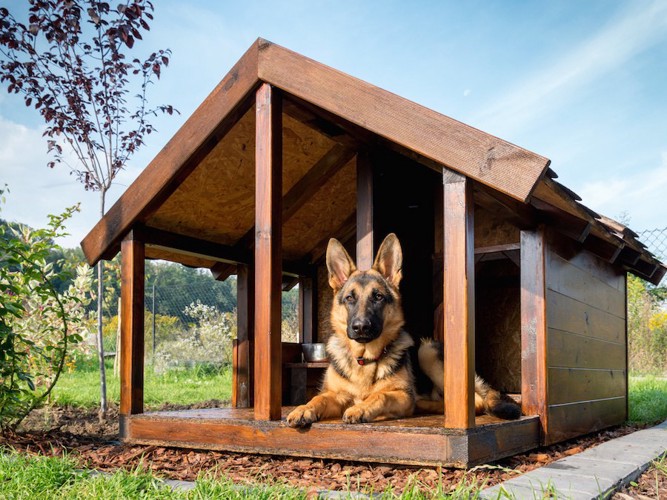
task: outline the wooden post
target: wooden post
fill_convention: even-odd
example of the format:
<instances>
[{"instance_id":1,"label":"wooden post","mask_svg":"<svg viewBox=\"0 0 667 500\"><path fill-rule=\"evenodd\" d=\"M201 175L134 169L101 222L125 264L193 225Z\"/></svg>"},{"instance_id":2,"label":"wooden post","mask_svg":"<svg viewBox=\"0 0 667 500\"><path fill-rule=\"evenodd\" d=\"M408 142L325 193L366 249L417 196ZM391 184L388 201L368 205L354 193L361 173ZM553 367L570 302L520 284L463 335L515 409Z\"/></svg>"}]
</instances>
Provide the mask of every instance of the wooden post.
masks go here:
<instances>
[{"instance_id":1,"label":"wooden post","mask_svg":"<svg viewBox=\"0 0 667 500\"><path fill-rule=\"evenodd\" d=\"M373 172L372 163L368 151L360 151L357 155L356 161L357 165L357 234L356 261L357 267L361 270L367 270L372 267L374 258L373 237Z\"/></svg>"},{"instance_id":2,"label":"wooden post","mask_svg":"<svg viewBox=\"0 0 667 500\"><path fill-rule=\"evenodd\" d=\"M237 267L237 338L234 346L233 363L232 406L239 408L247 408L251 406L252 385L251 376L251 338L254 333L253 323L254 319L254 278L251 267L240 263Z\"/></svg>"},{"instance_id":3,"label":"wooden post","mask_svg":"<svg viewBox=\"0 0 667 500\"><path fill-rule=\"evenodd\" d=\"M143 412L144 358L144 301L145 253L144 243L135 239L134 230L122 241L121 248L121 359L120 415L124 417Z\"/></svg>"},{"instance_id":4,"label":"wooden post","mask_svg":"<svg viewBox=\"0 0 667 500\"><path fill-rule=\"evenodd\" d=\"M258 90L256 96L256 199L255 244L255 283L254 412L256 420L279 420L281 416L281 286L282 271L281 267L282 205L282 109L279 91L268 84L263 84Z\"/></svg>"},{"instance_id":5,"label":"wooden post","mask_svg":"<svg viewBox=\"0 0 667 500\"><path fill-rule=\"evenodd\" d=\"M524 415L539 415L543 442L548 429L547 361L546 262L545 226L540 226L536 231L521 230L521 296L521 377L522 411Z\"/></svg>"},{"instance_id":6,"label":"wooden post","mask_svg":"<svg viewBox=\"0 0 667 500\"><path fill-rule=\"evenodd\" d=\"M474 364L475 297L474 290L475 281L474 270L474 212L471 182L464 176L444 168L443 174L444 192L443 292L444 302L443 314L444 326L445 363L444 384L445 406L445 427L450 428L465 429L475 427L474 392L475 369Z\"/></svg>"},{"instance_id":7,"label":"wooden post","mask_svg":"<svg viewBox=\"0 0 667 500\"><path fill-rule=\"evenodd\" d=\"M303 343L312 343L317 336L315 332L316 296L314 289L314 279L310 277L299 277L299 327L300 341Z\"/></svg>"}]
</instances>

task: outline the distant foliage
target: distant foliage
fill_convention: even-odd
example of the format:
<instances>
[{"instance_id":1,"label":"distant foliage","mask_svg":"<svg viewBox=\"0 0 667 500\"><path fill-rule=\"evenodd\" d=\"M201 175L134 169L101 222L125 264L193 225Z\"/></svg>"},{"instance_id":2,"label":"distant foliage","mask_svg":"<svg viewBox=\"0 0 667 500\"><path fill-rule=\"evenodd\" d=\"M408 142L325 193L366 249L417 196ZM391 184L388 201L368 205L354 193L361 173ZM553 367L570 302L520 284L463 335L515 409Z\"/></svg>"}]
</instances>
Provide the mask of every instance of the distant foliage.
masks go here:
<instances>
[{"instance_id":1,"label":"distant foliage","mask_svg":"<svg viewBox=\"0 0 667 500\"><path fill-rule=\"evenodd\" d=\"M645 282L634 276L628 275L628 325L629 359L630 370L634 373L667 375L667 314L664 301L660 299L663 294L657 292L655 288L649 288Z\"/></svg>"},{"instance_id":2,"label":"distant foliage","mask_svg":"<svg viewBox=\"0 0 667 500\"><path fill-rule=\"evenodd\" d=\"M188 329L175 332L174 338L161 343L155 357L154 366L158 372L181 366L188 368L206 366L217 368L231 364L232 342L237 333L236 317L234 313L219 311L214 307L203 304L198 301L186 307L185 313L192 319Z\"/></svg>"},{"instance_id":3,"label":"distant foliage","mask_svg":"<svg viewBox=\"0 0 667 500\"><path fill-rule=\"evenodd\" d=\"M53 242L55 238L64 235L64 223L77 208L71 208L59 216L51 216L47 229L32 230L24 227L10 229L6 226L0 227L0 347L0 428L4 431L14 429L30 411L39 405L50 393L65 367L68 349L83 339L76 326L84 316L86 300L90 300L90 272L82 267L78 269L76 279L66 292L60 293L53 284L58 279L64 279L65 271L55 271L56 266L48 260L57 247Z\"/></svg>"}]
</instances>

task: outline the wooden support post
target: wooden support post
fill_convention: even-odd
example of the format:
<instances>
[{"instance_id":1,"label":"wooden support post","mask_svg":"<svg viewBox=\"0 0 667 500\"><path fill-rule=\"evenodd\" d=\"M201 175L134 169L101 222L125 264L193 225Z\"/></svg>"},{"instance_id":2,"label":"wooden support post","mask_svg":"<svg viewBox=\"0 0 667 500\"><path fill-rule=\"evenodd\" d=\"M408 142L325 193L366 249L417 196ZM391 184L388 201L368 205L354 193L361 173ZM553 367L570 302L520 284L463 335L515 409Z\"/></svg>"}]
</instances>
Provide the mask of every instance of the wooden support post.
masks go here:
<instances>
[{"instance_id":1,"label":"wooden support post","mask_svg":"<svg viewBox=\"0 0 667 500\"><path fill-rule=\"evenodd\" d=\"M121 361L120 374L121 378L120 397L120 416L125 417L143 412L144 360L144 289L145 267L145 247L143 242L135 239L134 232L130 232L121 245L121 352Z\"/></svg>"},{"instance_id":2,"label":"wooden support post","mask_svg":"<svg viewBox=\"0 0 667 500\"><path fill-rule=\"evenodd\" d=\"M299 277L299 319L300 341L303 343L312 343L317 336L315 332L315 328L316 322L315 318L316 314L316 296L314 288L314 279L310 277Z\"/></svg>"},{"instance_id":3,"label":"wooden support post","mask_svg":"<svg viewBox=\"0 0 667 500\"><path fill-rule=\"evenodd\" d=\"M256 198L255 243L255 281L254 412L256 420L279 420L281 416L281 287L282 270L281 266L282 222L282 124L281 97L278 90L264 83L257 91L256 104Z\"/></svg>"},{"instance_id":4,"label":"wooden support post","mask_svg":"<svg viewBox=\"0 0 667 500\"><path fill-rule=\"evenodd\" d=\"M475 350L474 337L475 324L474 263L474 212L471 183L466 177L445 168L443 172L444 194L444 207L443 278L445 367L444 380L445 408L445 427L450 428L465 429L475 427L474 395L475 361L474 354Z\"/></svg>"},{"instance_id":5,"label":"wooden support post","mask_svg":"<svg viewBox=\"0 0 667 500\"><path fill-rule=\"evenodd\" d=\"M357 267L361 270L367 270L372 267L374 258L373 237L373 169L370 154L366 151L360 151L357 155L357 234L356 261Z\"/></svg>"},{"instance_id":6,"label":"wooden support post","mask_svg":"<svg viewBox=\"0 0 667 500\"><path fill-rule=\"evenodd\" d=\"M252 355L251 349L254 332L253 324L254 320L254 278L251 267L245 265L237 265L237 338L234 346L233 363L232 406L239 408L247 408L251 406L251 399L253 392L251 363Z\"/></svg>"},{"instance_id":7,"label":"wooden support post","mask_svg":"<svg viewBox=\"0 0 667 500\"><path fill-rule=\"evenodd\" d=\"M548 428L547 358L546 265L546 246L544 226L540 226L536 231L521 231L521 341L521 377L522 411L524 415L539 415L543 442Z\"/></svg>"}]
</instances>

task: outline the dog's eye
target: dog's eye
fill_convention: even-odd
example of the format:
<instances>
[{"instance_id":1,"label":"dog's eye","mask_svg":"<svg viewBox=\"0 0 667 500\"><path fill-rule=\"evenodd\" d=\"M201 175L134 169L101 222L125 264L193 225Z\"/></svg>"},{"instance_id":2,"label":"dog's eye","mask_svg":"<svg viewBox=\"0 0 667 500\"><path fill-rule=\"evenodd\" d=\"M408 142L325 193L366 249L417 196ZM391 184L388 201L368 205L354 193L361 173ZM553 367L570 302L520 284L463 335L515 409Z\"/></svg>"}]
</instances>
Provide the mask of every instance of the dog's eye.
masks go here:
<instances>
[{"instance_id":1,"label":"dog's eye","mask_svg":"<svg viewBox=\"0 0 667 500\"><path fill-rule=\"evenodd\" d=\"M355 301L355 297L351 294L349 295L348 295L343 299L348 303L353 303Z\"/></svg>"},{"instance_id":2,"label":"dog's eye","mask_svg":"<svg viewBox=\"0 0 667 500\"><path fill-rule=\"evenodd\" d=\"M376 302L380 302L385 299L384 295L378 292L377 291L374 295L374 299Z\"/></svg>"}]
</instances>

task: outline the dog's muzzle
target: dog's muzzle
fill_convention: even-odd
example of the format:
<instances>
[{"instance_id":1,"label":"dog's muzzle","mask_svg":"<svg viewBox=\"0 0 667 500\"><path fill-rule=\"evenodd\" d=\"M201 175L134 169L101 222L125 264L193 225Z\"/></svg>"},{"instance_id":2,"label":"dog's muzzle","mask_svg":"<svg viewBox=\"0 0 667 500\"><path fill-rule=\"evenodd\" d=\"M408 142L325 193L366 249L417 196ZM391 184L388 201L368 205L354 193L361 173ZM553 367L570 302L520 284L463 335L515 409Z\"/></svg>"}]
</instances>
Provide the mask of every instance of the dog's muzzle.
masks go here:
<instances>
[{"instance_id":1,"label":"dog's muzzle","mask_svg":"<svg viewBox=\"0 0 667 500\"><path fill-rule=\"evenodd\" d=\"M381 325L375 325L371 319L367 318L356 318L351 321L348 327L347 332L348 336L350 339L360 343L367 343L379 337L382 330Z\"/></svg>"}]
</instances>

